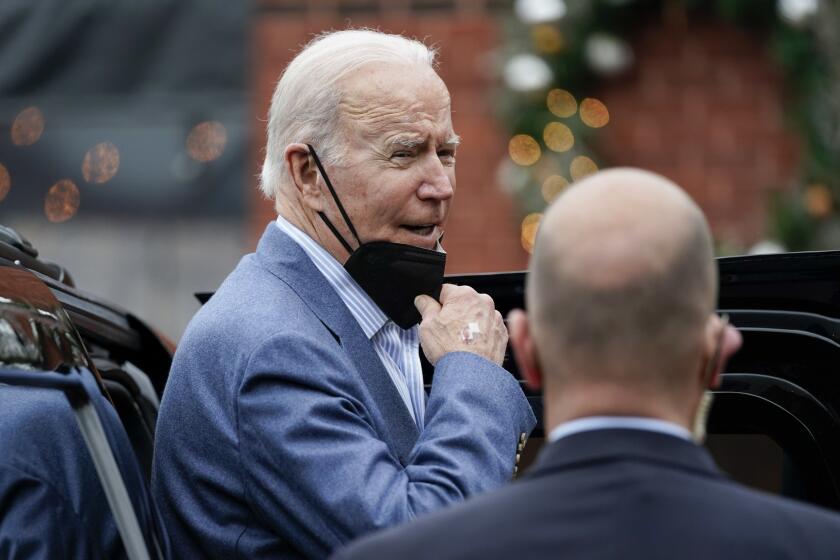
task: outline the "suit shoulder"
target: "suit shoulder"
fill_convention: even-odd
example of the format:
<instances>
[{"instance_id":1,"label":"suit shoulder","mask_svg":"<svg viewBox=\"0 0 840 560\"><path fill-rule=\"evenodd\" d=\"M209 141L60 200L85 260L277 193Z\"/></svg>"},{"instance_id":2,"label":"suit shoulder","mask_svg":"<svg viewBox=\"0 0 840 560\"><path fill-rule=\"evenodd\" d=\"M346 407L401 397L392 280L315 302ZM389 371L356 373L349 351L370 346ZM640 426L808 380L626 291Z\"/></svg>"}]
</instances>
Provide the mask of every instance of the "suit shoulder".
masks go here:
<instances>
[{"instance_id":1,"label":"suit shoulder","mask_svg":"<svg viewBox=\"0 0 840 560\"><path fill-rule=\"evenodd\" d=\"M808 503L753 489L733 482L734 499L746 503L752 502L753 508L758 512L764 511L768 515L781 517L791 523L801 524L809 530L819 531L829 529L835 535L840 534L840 513ZM840 539L837 544L840 546Z\"/></svg>"},{"instance_id":2,"label":"suit shoulder","mask_svg":"<svg viewBox=\"0 0 840 560\"><path fill-rule=\"evenodd\" d=\"M202 307L190 322L179 345L195 351L197 347L224 347L248 354L266 340L277 336L322 335L322 324L303 299L286 283L261 266L253 254L246 256L225 280L213 296Z\"/></svg>"}]
</instances>

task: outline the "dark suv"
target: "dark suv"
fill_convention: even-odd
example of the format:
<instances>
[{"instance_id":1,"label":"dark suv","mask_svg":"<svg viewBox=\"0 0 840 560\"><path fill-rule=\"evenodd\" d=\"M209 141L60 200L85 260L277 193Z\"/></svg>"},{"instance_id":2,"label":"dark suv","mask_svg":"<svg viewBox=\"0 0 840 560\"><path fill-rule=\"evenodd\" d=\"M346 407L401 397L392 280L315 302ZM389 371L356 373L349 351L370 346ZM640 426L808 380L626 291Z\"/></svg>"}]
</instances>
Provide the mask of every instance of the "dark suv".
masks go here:
<instances>
[{"instance_id":1,"label":"dark suv","mask_svg":"<svg viewBox=\"0 0 840 560\"><path fill-rule=\"evenodd\" d=\"M725 258L720 258L720 310L726 312L745 338L743 348L728 365L710 414L708 445L720 466L735 478L751 486L840 510L840 251ZM174 347L131 313L76 289L64 268L38 260L36 250L16 233L6 228L0 229L0 383L53 388L64 393L71 403L130 558L165 557L165 536L142 526L144 502L129 498L124 465L114 465L115 444L84 408L93 398L105 396L116 410L137 466L148 484L158 403L166 382ZM452 276L447 281L469 285L492 296L502 314L523 305L524 272ZM538 425L526 448L522 463L526 465L542 445L542 425ZM525 389L537 417L542 418L541 396ZM504 365L516 376L515 362L507 357Z\"/></svg>"}]
</instances>

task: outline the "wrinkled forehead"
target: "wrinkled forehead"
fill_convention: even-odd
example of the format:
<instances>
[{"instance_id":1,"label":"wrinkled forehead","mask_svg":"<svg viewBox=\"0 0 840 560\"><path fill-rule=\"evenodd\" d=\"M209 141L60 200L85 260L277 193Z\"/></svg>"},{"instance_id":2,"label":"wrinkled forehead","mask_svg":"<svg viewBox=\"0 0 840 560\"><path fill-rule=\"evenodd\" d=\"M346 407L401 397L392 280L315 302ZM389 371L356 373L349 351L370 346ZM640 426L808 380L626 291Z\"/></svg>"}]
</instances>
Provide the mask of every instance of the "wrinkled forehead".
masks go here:
<instances>
[{"instance_id":1,"label":"wrinkled forehead","mask_svg":"<svg viewBox=\"0 0 840 560\"><path fill-rule=\"evenodd\" d=\"M339 109L342 122L347 131L369 139L392 133L403 133L444 138L453 137L450 97L445 85L438 75L429 67L418 65L371 64L361 68L340 83L342 94Z\"/></svg>"}]
</instances>

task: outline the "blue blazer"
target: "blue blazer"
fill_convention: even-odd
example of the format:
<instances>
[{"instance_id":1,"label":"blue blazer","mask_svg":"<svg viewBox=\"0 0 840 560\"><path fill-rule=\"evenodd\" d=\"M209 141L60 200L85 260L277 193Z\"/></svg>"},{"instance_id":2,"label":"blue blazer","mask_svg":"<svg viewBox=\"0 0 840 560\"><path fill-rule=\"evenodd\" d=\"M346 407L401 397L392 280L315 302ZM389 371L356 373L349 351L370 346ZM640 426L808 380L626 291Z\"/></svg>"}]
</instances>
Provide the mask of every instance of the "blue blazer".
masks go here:
<instances>
[{"instance_id":1,"label":"blue blazer","mask_svg":"<svg viewBox=\"0 0 840 560\"><path fill-rule=\"evenodd\" d=\"M0 385L0 558L34 560L64 558L97 560L126 558L126 553L103 488L71 407L64 394L58 390ZM156 537L164 558L170 558L167 540L128 438L113 407L101 394L90 373L83 378L92 390L93 404L99 415L130 497L146 542L151 543Z\"/></svg>"},{"instance_id":2,"label":"blue blazer","mask_svg":"<svg viewBox=\"0 0 840 560\"><path fill-rule=\"evenodd\" d=\"M392 558L402 560L528 559L647 560L715 560L774 559L830 560L840 558L840 516L829 511L746 488L721 475L705 449L673 436L636 430L614 429L576 433L547 446L527 473L510 487L392 531L384 532L356 543L335 556L335 560Z\"/></svg>"},{"instance_id":3,"label":"blue blazer","mask_svg":"<svg viewBox=\"0 0 840 560\"><path fill-rule=\"evenodd\" d=\"M507 371L472 353L451 353L438 362L427 404L425 429L420 433L372 346L345 305L300 247L271 222L253 255L248 254L192 320L179 345L161 405L156 434L153 484L177 557L256 558L325 557L338 546L370 531L393 526L510 481L519 436L532 430L536 420L517 382Z\"/></svg>"}]
</instances>

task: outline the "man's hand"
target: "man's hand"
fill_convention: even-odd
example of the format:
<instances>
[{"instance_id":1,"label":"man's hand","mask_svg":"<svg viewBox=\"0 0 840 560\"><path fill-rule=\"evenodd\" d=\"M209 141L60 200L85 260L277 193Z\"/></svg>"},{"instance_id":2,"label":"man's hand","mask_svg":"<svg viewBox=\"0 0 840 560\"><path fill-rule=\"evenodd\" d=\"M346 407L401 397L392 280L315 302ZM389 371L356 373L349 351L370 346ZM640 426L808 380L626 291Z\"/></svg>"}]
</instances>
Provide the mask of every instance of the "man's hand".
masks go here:
<instances>
[{"instance_id":1,"label":"man's hand","mask_svg":"<svg viewBox=\"0 0 840 560\"><path fill-rule=\"evenodd\" d=\"M419 330L421 347L427 359L433 365L447 353L458 351L472 352L501 365L503 360L508 338L508 333L501 315L495 308L494 302L490 296L478 293L470 287L443 284L439 303L427 295L419 295L414 302L422 317Z\"/></svg>"}]
</instances>

